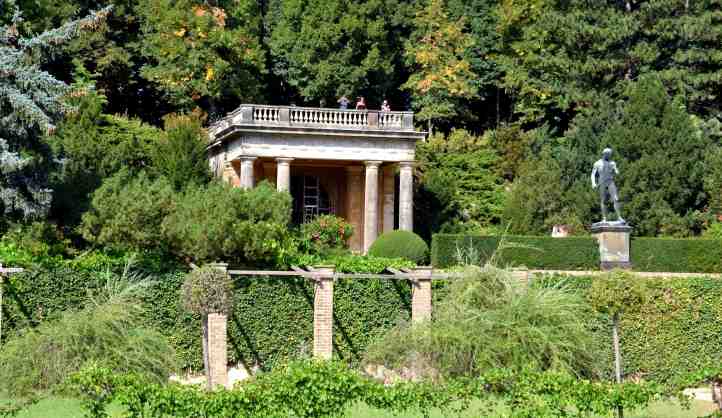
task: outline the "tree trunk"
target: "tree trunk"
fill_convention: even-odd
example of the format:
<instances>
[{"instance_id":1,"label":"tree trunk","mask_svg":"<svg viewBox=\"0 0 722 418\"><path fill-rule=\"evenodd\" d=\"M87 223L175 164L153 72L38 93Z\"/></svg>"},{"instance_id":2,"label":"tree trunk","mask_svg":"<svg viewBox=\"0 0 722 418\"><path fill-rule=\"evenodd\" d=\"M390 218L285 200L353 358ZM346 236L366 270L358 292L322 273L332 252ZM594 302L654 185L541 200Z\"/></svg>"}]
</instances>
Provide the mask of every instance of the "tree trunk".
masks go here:
<instances>
[{"instance_id":1,"label":"tree trunk","mask_svg":"<svg viewBox=\"0 0 722 418\"><path fill-rule=\"evenodd\" d=\"M210 374L209 355L209 340L208 319L208 315L203 315L202 322L202 339L203 359L205 376L210 389L211 378Z\"/></svg>"},{"instance_id":2,"label":"tree trunk","mask_svg":"<svg viewBox=\"0 0 722 418\"><path fill-rule=\"evenodd\" d=\"M619 336L619 317L616 313L613 318L613 342L615 365L615 375L617 384L621 384L622 380L621 369L621 358ZM617 418L623 418L623 409L621 405L617 405Z\"/></svg>"}]
</instances>

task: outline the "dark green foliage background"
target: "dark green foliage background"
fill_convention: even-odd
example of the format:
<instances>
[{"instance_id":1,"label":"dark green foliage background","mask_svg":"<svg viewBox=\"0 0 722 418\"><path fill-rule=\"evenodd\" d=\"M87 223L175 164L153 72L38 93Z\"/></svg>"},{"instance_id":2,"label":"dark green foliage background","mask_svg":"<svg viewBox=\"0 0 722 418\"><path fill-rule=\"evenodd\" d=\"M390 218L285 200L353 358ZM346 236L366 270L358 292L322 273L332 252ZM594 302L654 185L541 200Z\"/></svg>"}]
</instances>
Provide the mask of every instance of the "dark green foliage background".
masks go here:
<instances>
[{"instance_id":1,"label":"dark green foliage background","mask_svg":"<svg viewBox=\"0 0 722 418\"><path fill-rule=\"evenodd\" d=\"M565 238L510 236L504 238L505 245L501 251L497 251L501 238L497 236L467 235L461 234L435 234L431 246L431 264L438 268L446 268L458 264L458 253L467 258L471 254L473 259L465 261L473 263L485 263L497 250L495 264L502 266L525 266L531 269L581 270L599 270L599 252L596 239L591 237L569 237ZM630 253L633 269L637 271L711 273L722 272L722 243L718 240L693 239L649 238L635 238L630 245Z\"/></svg>"}]
</instances>

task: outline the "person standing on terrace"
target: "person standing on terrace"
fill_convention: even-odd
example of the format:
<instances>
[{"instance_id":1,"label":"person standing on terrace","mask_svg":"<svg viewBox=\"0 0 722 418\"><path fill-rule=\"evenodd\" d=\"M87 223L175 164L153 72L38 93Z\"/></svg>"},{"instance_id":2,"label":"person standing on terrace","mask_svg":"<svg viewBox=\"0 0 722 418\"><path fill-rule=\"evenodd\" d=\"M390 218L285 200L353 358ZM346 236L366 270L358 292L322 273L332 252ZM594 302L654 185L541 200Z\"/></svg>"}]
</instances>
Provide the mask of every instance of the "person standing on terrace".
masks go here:
<instances>
[{"instance_id":1,"label":"person standing on terrace","mask_svg":"<svg viewBox=\"0 0 722 418\"><path fill-rule=\"evenodd\" d=\"M356 110L364 110L366 109L366 105L365 100L363 96L359 96L356 103Z\"/></svg>"},{"instance_id":2,"label":"person standing on terrace","mask_svg":"<svg viewBox=\"0 0 722 418\"><path fill-rule=\"evenodd\" d=\"M345 95L341 95L343 96L337 101L339 104L339 108L343 110L344 110L348 109L348 105L350 102L346 96Z\"/></svg>"}]
</instances>

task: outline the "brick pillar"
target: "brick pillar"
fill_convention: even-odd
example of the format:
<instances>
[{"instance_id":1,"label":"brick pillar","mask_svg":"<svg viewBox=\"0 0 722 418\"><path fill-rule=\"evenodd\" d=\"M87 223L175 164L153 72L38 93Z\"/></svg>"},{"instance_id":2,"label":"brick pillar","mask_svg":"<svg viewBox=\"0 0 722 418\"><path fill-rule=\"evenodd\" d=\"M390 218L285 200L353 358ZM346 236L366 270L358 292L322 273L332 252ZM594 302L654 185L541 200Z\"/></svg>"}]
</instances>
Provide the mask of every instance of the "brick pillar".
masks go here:
<instances>
[{"instance_id":1,"label":"brick pillar","mask_svg":"<svg viewBox=\"0 0 722 418\"><path fill-rule=\"evenodd\" d=\"M366 161L364 205L364 239L363 250L365 254L378 236L378 213L379 183L379 169L380 161Z\"/></svg>"},{"instance_id":2,"label":"brick pillar","mask_svg":"<svg viewBox=\"0 0 722 418\"><path fill-rule=\"evenodd\" d=\"M432 292L431 287L432 267L417 267L413 269L412 294L412 322L417 322L431 319L432 307Z\"/></svg>"},{"instance_id":3,"label":"brick pillar","mask_svg":"<svg viewBox=\"0 0 722 418\"><path fill-rule=\"evenodd\" d=\"M222 313L209 313L204 319L205 325L204 336L207 353L207 358L206 363L208 368L207 372L208 388L213 389L217 387L228 387L227 350L227 316ZM227 263L211 263L212 266L224 272L227 272Z\"/></svg>"},{"instance_id":4,"label":"brick pillar","mask_svg":"<svg viewBox=\"0 0 722 418\"><path fill-rule=\"evenodd\" d=\"M362 167L358 166L346 166L346 177L347 181L346 190L346 221L351 224L353 228L353 234L349 240L349 247L352 251L359 252L363 251L363 238L364 234L363 223L363 214L364 208Z\"/></svg>"},{"instance_id":5,"label":"brick pillar","mask_svg":"<svg viewBox=\"0 0 722 418\"><path fill-rule=\"evenodd\" d=\"M209 369L207 373L208 381L208 388L212 389L219 386L228 387L227 352L227 315L218 313L212 313L207 315L206 322L208 345L208 365Z\"/></svg>"},{"instance_id":6,"label":"brick pillar","mask_svg":"<svg viewBox=\"0 0 722 418\"><path fill-rule=\"evenodd\" d=\"M395 167L392 165L388 165L383 168L382 190L383 188L383 207L382 214L383 220L382 233L390 232L394 229L395 213Z\"/></svg>"},{"instance_id":7,"label":"brick pillar","mask_svg":"<svg viewBox=\"0 0 722 418\"><path fill-rule=\"evenodd\" d=\"M240 157L241 166L240 173L240 186L245 189L249 189L254 187L254 162L257 157L245 156Z\"/></svg>"},{"instance_id":8,"label":"brick pillar","mask_svg":"<svg viewBox=\"0 0 722 418\"><path fill-rule=\"evenodd\" d=\"M314 277L315 281L314 312L314 330L313 353L314 357L320 359L331 360L333 352L333 296L334 280L333 276L335 268L332 266L328 267L319 267L315 272Z\"/></svg>"},{"instance_id":9,"label":"brick pillar","mask_svg":"<svg viewBox=\"0 0 722 418\"><path fill-rule=\"evenodd\" d=\"M413 231L413 162L399 162L400 172L400 185L399 208L399 229L402 230Z\"/></svg>"}]
</instances>

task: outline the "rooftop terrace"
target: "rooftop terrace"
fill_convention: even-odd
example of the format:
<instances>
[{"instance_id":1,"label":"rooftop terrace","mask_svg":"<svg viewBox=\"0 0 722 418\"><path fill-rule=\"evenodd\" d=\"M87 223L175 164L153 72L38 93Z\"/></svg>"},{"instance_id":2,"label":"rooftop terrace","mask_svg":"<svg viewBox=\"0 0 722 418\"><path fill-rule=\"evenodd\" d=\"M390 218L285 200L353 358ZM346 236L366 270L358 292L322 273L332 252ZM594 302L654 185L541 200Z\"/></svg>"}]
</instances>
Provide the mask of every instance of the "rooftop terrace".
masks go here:
<instances>
[{"instance_id":1,"label":"rooftop terrace","mask_svg":"<svg viewBox=\"0 0 722 418\"><path fill-rule=\"evenodd\" d=\"M395 111L385 112L374 110L345 110L333 108L318 108L287 106L275 106L248 104L243 104L210 127L209 132L212 138L222 137L231 128L235 126L261 127L304 128L342 130L396 132L414 132L413 112L401 112Z\"/></svg>"}]
</instances>

